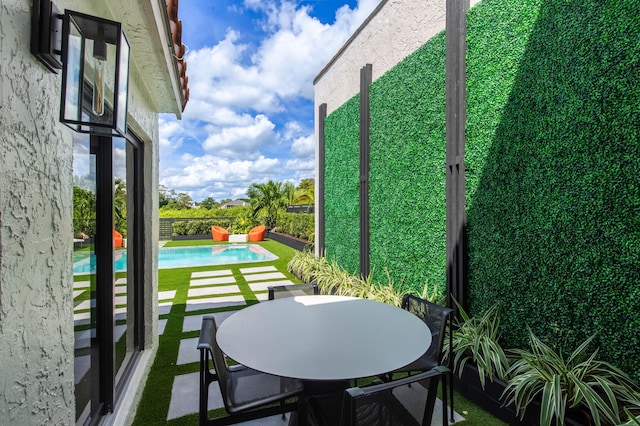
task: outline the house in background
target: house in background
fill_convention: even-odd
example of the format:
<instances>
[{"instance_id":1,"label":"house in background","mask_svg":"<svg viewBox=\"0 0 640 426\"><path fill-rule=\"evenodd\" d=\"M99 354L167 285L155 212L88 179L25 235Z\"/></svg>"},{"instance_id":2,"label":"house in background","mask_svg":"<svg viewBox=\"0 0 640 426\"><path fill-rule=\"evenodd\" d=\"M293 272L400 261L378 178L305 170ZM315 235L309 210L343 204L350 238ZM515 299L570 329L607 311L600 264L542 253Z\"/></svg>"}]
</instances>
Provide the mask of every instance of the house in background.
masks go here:
<instances>
[{"instance_id":1,"label":"house in background","mask_svg":"<svg viewBox=\"0 0 640 426\"><path fill-rule=\"evenodd\" d=\"M224 204L219 208L224 209L226 209L239 206L243 207L245 206L249 206L249 202L242 200L234 200Z\"/></svg>"},{"instance_id":2,"label":"house in background","mask_svg":"<svg viewBox=\"0 0 640 426\"><path fill-rule=\"evenodd\" d=\"M0 234L0 424L130 424L157 349L158 335L157 280L159 113L174 113L179 119L189 97L176 0L106 1L55 0L55 5L61 14L69 10L121 23L130 47L126 128L123 137L76 132L60 122L62 76L46 67L30 50L33 25L43 25L32 17L40 12L41 1L30 0L4 0L0 17ZM79 188L95 195L94 222L83 225L92 229L96 256L86 259L87 270L74 271L74 237L79 225L74 223L74 191ZM117 230L127 238L126 271L113 265L125 253L114 248L113 229L126 209L126 226ZM119 207L116 215L113 195L116 178L125 183L126 208ZM98 85L89 79L83 82L87 93L96 93ZM85 116L99 115L89 102L82 105ZM107 115L115 105L104 104ZM115 89L107 85L103 90L107 94Z\"/></svg>"}]
</instances>

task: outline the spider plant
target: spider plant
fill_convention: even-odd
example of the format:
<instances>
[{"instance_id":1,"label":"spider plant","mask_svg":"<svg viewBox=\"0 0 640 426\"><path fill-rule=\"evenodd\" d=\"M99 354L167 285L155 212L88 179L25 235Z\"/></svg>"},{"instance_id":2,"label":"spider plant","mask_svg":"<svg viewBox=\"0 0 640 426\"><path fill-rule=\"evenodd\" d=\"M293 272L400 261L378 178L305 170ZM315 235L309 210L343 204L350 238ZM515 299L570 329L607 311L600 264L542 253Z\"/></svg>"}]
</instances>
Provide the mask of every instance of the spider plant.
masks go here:
<instances>
[{"instance_id":1,"label":"spider plant","mask_svg":"<svg viewBox=\"0 0 640 426\"><path fill-rule=\"evenodd\" d=\"M446 304L446 299L440 289L436 284L430 290L428 280L426 280L420 297L425 300L427 300L433 303L444 305Z\"/></svg>"},{"instance_id":2,"label":"spider plant","mask_svg":"<svg viewBox=\"0 0 640 426\"><path fill-rule=\"evenodd\" d=\"M506 380L509 361L504 351L498 342L499 337L500 310L499 305L494 305L481 315L470 317L466 311L455 301L460 313L461 320L456 323L457 327L453 332L452 338L453 348L449 346L449 339L445 339L443 347L443 355L446 360L452 355L454 369L461 378L466 362L471 361L477 365L480 383L483 389L485 388L485 379L487 376L491 382L497 377L502 380Z\"/></svg>"},{"instance_id":3,"label":"spider plant","mask_svg":"<svg viewBox=\"0 0 640 426\"><path fill-rule=\"evenodd\" d=\"M587 355L587 350L594 337L587 338L566 360L538 338L529 329L531 350L513 350L520 357L507 372L511 378L503 394L507 404L514 403L517 412L522 418L527 407L536 397L541 396L540 425L563 424L567 409L586 410L591 416L595 424L620 424L621 403L637 400L637 392L633 383L623 372L607 362L596 360L597 350Z\"/></svg>"},{"instance_id":4,"label":"spider plant","mask_svg":"<svg viewBox=\"0 0 640 426\"><path fill-rule=\"evenodd\" d=\"M288 270L305 282L316 282L321 293L366 298L400 306L403 295L408 292L404 290L398 290L401 286L394 283L387 270L387 284L375 284L372 273L367 278L362 278L343 269L333 260L330 264L324 257L316 258L313 253L297 253L288 264Z\"/></svg>"},{"instance_id":5,"label":"spider plant","mask_svg":"<svg viewBox=\"0 0 640 426\"><path fill-rule=\"evenodd\" d=\"M620 426L640 426L640 415L637 416L633 415L629 409L625 407L624 410L627 415L629 419L626 423L621 424Z\"/></svg>"}]
</instances>

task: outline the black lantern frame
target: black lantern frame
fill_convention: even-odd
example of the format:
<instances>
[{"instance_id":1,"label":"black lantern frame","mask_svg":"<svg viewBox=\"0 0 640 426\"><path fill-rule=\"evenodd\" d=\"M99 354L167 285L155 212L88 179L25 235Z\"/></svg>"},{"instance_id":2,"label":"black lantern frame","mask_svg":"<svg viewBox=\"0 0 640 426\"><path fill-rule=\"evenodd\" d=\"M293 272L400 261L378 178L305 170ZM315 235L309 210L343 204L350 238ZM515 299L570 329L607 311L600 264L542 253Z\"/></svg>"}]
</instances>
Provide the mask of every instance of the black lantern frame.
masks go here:
<instances>
[{"instance_id":1,"label":"black lantern frame","mask_svg":"<svg viewBox=\"0 0 640 426\"><path fill-rule=\"evenodd\" d=\"M125 137L127 125L128 89L130 46L121 23L68 10L63 15L62 36L62 88L60 112L60 121L77 132L110 136Z\"/></svg>"}]
</instances>

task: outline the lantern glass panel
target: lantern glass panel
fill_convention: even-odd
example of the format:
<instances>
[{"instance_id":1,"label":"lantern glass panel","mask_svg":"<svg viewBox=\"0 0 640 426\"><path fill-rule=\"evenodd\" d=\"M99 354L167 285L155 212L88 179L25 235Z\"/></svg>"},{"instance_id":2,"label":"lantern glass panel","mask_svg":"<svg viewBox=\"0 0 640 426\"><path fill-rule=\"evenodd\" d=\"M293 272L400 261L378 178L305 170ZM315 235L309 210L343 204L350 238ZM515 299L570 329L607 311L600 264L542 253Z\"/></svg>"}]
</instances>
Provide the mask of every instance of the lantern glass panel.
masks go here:
<instances>
[{"instance_id":1,"label":"lantern glass panel","mask_svg":"<svg viewBox=\"0 0 640 426\"><path fill-rule=\"evenodd\" d=\"M108 135L126 135L126 123L128 88L129 45L119 23L75 12L67 11L65 15L65 66L63 70L63 84L61 121L80 132Z\"/></svg>"}]
</instances>

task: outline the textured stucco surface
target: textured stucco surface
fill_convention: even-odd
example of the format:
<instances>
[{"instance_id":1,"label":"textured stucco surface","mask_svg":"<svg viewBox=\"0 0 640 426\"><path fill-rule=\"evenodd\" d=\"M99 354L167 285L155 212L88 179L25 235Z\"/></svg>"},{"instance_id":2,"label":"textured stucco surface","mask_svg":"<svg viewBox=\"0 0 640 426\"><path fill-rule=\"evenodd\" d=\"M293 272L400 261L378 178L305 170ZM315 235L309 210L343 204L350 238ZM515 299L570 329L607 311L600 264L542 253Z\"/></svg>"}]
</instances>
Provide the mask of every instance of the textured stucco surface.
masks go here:
<instances>
[{"instance_id":1,"label":"textured stucco surface","mask_svg":"<svg viewBox=\"0 0 640 426\"><path fill-rule=\"evenodd\" d=\"M72 271L71 267L72 231L72 133L57 124L60 79L35 62L29 54L30 1L3 1L0 12L0 80L0 111L0 298L0 424L70 424L74 423L73 370L73 356Z\"/></svg>"},{"instance_id":2,"label":"textured stucco surface","mask_svg":"<svg viewBox=\"0 0 640 426\"><path fill-rule=\"evenodd\" d=\"M315 181L319 182L320 168L318 150L319 132L318 121L318 112L320 104L327 103L327 116L358 93L360 89L360 70L367 64L372 64L372 76L374 81L420 47L436 34L445 29L446 15L446 0L383 0L376 10L334 57L320 72L314 81L314 104L316 152ZM470 0L471 8L481 0ZM316 234L320 231L316 220Z\"/></svg>"},{"instance_id":3,"label":"textured stucco surface","mask_svg":"<svg viewBox=\"0 0 640 426\"><path fill-rule=\"evenodd\" d=\"M73 185L73 132L58 122L61 76L49 71L30 54L31 0L0 0L0 425L75 424L72 245ZM107 9L104 2L68 1L60 0L55 2L60 10L71 9L116 20L136 19L136 31L145 34L147 46L136 51L132 48L132 66L130 79L129 126L144 143L144 204L146 260L144 265L146 302L145 323L146 352L135 368L135 378L124 393L127 412L116 417L130 423L157 346L157 223L158 158L158 112L178 113L179 104L175 99L171 102L172 93L157 85L158 92L150 91L143 81L151 76L163 79L170 74L161 61L145 59L139 51L156 52L160 45L151 8L123 0L114 0ZM145 42L141 37L134 37L140 45Z\"/></svg>"}]
</instances>

